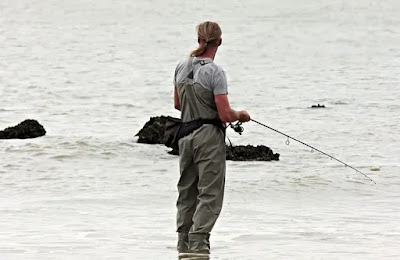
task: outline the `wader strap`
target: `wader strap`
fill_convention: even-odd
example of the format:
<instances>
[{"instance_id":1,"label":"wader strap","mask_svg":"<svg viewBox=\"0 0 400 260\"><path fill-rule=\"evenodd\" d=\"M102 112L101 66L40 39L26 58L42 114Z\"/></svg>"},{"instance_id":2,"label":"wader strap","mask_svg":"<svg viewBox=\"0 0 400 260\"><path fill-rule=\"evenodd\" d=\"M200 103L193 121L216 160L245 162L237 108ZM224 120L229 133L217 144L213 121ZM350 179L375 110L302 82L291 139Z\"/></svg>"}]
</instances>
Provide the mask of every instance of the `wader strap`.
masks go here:
<instances>
[{"instance_id":1,"label":"wader strap","mask_svg":"<svg viewBox=\"0 0 400 260\"><path fill-rule=\"evenodd\" d=\"M189 61L188 68L189 73L187 77L188 78L191 80L195 79L194 78L194 74L193 63L194 57L190 57ZM208 58L209 59L204 60L200 60L200 65L202 66L212 62L212 60Z\"/></svg>"},{"instance_id":2,"label":"wader strap","mask_svg":"<svg viewBox=\"0 0 400 260\"><path fill-rule=\"evenodd\" d=\"M192 80L194 79L193 64L194 57L190 57L190 58L188 62L188 69L189 73L187 77L188 79Z\"/></svg>"}]
</instances>

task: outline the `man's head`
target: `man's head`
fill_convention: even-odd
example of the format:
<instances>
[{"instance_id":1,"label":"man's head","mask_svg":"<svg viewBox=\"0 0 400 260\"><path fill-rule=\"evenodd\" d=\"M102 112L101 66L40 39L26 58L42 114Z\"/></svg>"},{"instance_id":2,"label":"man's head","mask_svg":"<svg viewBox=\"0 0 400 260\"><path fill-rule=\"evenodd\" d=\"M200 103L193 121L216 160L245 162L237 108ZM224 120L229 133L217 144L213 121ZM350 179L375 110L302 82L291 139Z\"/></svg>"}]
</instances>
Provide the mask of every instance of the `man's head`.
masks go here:
<instances>
[{"instance_id":1,"label":"man's head","mask_svg":"<svg viewBox=\"0 0 400 260\"><path fill-rule=\"evenodd\" d=\"M201 23L196 27L198 35L198 39L199 47L195 50L191 52L191 56L198 56L203 54L209 48L216 48L221 45L222 41L221 37L222 33L221 29L217 23L209 21L208 21Z\"/></svg>"}]
</instances>

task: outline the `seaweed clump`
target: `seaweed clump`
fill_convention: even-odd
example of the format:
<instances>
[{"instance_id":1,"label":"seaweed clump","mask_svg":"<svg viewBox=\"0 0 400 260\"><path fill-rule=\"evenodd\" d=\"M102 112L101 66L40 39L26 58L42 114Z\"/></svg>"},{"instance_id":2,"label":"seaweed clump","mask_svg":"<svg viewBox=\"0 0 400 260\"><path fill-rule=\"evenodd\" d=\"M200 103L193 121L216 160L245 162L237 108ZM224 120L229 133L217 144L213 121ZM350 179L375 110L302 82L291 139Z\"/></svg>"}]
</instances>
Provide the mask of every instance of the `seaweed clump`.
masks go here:
<instances>
[{"instance_id":1,"label":"seaweed clump","mask_svg":"<svg viewBox=\"0 0 400 260\"><path fill-rule=\"evenodd\" d=\"M9 127L0 132L0 139L23 139L34 138L46 135L46 131L42 125L35 120L31 119L27 119L15 126L11 127Z\"/></svg>"},{"instance_id":2,"label":"seaweed clump","mask_svg":"<svg viewBox=\"0 0 400 260\"><path fill-rule=\"evenodd\" d=\"M162 116L158 117L151 117L150 119L144 126L135 136L138 136L138 143L157 144L163 144L163 140L165 129L165 125L167 120L167 116Z\"/></svg>"},{"instance_id":3,"label":"seaweed clump","mask_svg":"<svg viewBox=\"0 0 400 260\"><path fill-rule=\"evenodd\" d=\"M237 146L227 146L227 150L226 157L227 160L240 161L270 161L274 160L278 162L280 154L276 153L272 153L274 152L268 147L263 145L259 145L255 146L250 145L242 146L244 145L241 145Z\"/></svg>"}]
</instances>

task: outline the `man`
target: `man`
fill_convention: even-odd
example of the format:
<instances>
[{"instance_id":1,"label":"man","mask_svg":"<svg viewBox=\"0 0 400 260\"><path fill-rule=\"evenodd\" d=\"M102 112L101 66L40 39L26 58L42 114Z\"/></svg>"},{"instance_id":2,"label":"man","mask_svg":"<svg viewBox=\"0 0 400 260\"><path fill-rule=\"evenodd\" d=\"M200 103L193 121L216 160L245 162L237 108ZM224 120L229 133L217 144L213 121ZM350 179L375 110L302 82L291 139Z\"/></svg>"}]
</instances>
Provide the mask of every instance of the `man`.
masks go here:
<instances>
[{"instance_id":1,"label":"man","mask_svg":"<svg viewBox=\"0 0 400 260\"><path fill-rule=\"evenodd\" d=\"M180 162L180 179L178 183L179 196L177 202L177 216L178 250L181 256L208 256L210 252L210 246L209 241L210 233L221 211L224 193L226 149L223 123L237 121L246 122L251 119L247 111L237 111L231 108L228 99L227 83L225 72L213 62L218 49L222 42L221 37L222 33L218 24L208 21L202 23L197 26L199 48L191 52L191 57L180 63L176 68L174 82L175 86L174 97L175 108L181 111L181 120L188 126L194 123L201 122L201 126L189 134L179 140Z\"/></svg>"}]
</instances>

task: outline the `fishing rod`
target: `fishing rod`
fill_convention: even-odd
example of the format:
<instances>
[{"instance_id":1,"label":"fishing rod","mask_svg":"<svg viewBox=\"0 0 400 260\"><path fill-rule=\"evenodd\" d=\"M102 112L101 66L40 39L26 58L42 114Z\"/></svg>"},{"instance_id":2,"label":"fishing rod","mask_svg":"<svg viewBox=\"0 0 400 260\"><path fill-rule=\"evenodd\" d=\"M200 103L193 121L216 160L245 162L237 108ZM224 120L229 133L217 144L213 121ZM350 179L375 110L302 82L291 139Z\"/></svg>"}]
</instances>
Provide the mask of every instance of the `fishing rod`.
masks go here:
<instances>
[{"instance_id":1,"label":"fishing rod","mask_svg":"<svg viewBox=\"0 0 400 260\"><path fill-rule=\"evenodd\" d=\"M320 150L297 139L290 136L282 132L277 130L262 123L253 119L249 119L252 121L258 124L276 132L287 137L286 144L287 145L291 144L290 143L289 139L291 139L300 143L312 149L312 153L313 151L314 150L320 152L320 153L329 157L337 161L361 174L367 178L375 184L377 183L365 174L354 167L336 158L335 157ZM234 131L240 134L244 131L243 127L241 126L241 122L237 122L239 123L230 126L234 129Z\"/></svg>"}]
</instances>

